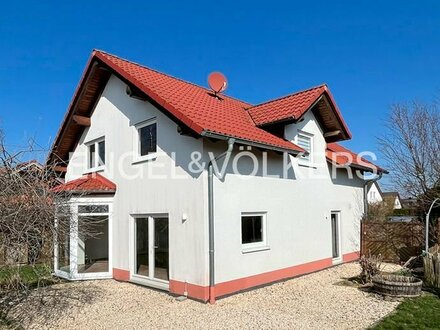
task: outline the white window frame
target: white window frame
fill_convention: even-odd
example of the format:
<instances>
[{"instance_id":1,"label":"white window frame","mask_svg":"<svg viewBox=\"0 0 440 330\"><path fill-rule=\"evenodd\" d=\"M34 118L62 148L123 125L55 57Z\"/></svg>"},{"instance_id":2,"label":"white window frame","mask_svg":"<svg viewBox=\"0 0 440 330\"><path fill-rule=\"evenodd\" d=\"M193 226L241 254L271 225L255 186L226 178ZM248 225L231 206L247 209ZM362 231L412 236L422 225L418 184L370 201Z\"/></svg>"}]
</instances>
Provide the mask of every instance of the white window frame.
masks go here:
<instances>
[{"instance_id":1,"label":"white window frame","mask_svg":"<svg viewBox=\"0 0 440 330\"><path fill-rule=\"evenodd\" d=\"M157 139L158 141L158 129L159 131L158 123L156 118L152 118L135 125L134 126L135 129L133 137L134 155L133 163L143 162L157 158L158 150ZM156 124L156 152L153 152L146 155L141 156L140 130L142 128L153 124Z\"/></svg>"},{"instance_id":2,"label":"white window frame","mask_svg":"<svg viewBox=\"0 0 440 330\"><path fill-rule=\"evenodd\" d=\"M169 214L165 212L151 213L148 212L144 213L140 213L130 214L129 219L129 259L130 281L136 284L148 286L161 290L169 291L169 282L173 280L171 278L167 281L152 277L151 268L149 276L145 276L136 274L136 219L143 218L148 222L149 241L154 241L154 227L153 223L155 218L164 217L168 218L169 226L171 223ZM169 273L172 274L171 249L170 250L171 241L170 239L169 252ZM149 249L149 259L154 258L153 251Z\"/></svg>"},{"instance_id":3,"label":"white window frame","mask_svg":"<svg viewBox=\"0 0 440 330\"><path fill-rule=\"evenodd\" d=\"M113 222L112 218L113 210L113 198L108 198L104 197L98 198L87 198L82 197L78 198L72 198L69 204L71 211L70 227L73 231L70 232L70 244L69 273L58 269L58 239L55 235L54 263L55 275L65 279L74 280L99 279L107 279L112 278L113 266ZM100 216L104 215L108 216L108 242L109 246L108 257L108 272L84 273L78 273L77 259L78 253L78 216L80 215ZM82 205L108 205L108 212L102 213L93 213L89 214L83 213L78 214L78 206ZM57 226L57 221L55 218L55 226Z\"/></svg>"},{"instance_id":4,"label":"white window frame","mask_svg":"<svg viewBox=\"0 0 440 330\"><path fill-rule=\"evenodd\" d=\"M267 212L242 212L240 215L240 239L242 247L242 252L245 253L258 251L267 250L269 249L267 237ZM247 243L243 243L242 230L241 231L243 218L245 216L258 216L262 218L262 242Z\"/></svg>"},{"instance_id":5,"label":"white window frame","mask_svg":"<svg viewBox=\"0 0 440 330\"><path fill-rule=\"evenodd\" d=\"M313 164L314 143L314 135L310 133L300 130L298 130L295 140L295 143L298 145L299 140L300 136L310 139L310 148L309 155L307 156L302 155L299 159L300 163L311 164Z\"/></svg>"},{"instance_id":6,"label":"white window frame","mask_svg":"<svg viewBox=\"0 0 440 330\"><path fill-rule=\"evenodd\" d=\"M87 149L86 164L86 173L89 172L93 172L102 171L105 169L107 162L106 160L107 156L107 148L106 143L105 136L104 136L97 139L85 143ZM105 156L104 163L103 165L99 165L99 144L100 142L104 142L105 148ZM95 148L94 164L96 165L94 167L90 167L91 156L90 155L90 148L93 144Z\"/></svg>"},{"instance_id":7,"label":"white window frame","mask_svg":"<svg viewBox=\"0 0 440 330\"><path fill-rule=\"evenodd\" d=\"M342 236L342 231L343 233L342 224L341 213L343 213L339 210L332 210L330 215L335 214L336 216L337 221L338 237L338 245L339 253L338 257L334 258L332 256L332 260L333 264L338 264L342 262L343 260L343 250L342 243L343 245ZM330 230L331 232L331 228L330 226Z\"/></svg>"}]
</instances>

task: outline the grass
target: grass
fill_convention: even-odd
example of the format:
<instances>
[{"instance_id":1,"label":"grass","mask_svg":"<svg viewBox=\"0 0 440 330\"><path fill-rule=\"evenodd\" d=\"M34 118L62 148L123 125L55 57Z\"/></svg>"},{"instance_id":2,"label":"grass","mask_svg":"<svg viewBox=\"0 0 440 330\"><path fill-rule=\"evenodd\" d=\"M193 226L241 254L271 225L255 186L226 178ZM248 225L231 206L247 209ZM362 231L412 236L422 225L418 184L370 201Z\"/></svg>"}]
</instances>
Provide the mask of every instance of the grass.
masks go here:
<instances>
[{"instance_id":1,"label":"grass","mask_svg":"<svg viewBox=\"0 0 440 330\"><path fill-rule=\"evenodd\" d=\"M379 329L440 329L440 299L437 295L429 294L424 294L421 296L416 298L408 299L403 302L397 307L396 311L381 321L374 327L372 329L378 330Z\"/></svg>"},{"instance_id":2,"label":"grass","mask_svg":"<svg viewBox=\"0 0 440 330\"><path fill-rule=\"evenodd\" d=\"M50 266L45 264L39 264L35 265L24 265L16 267L5 267L7 266L0 267L0 287L4 285L10 281L14 277L19 276L21 282L29 287L35 286L42 281L46 282L50 282L52 278L51 274L52 270Z\"/></svg>"}]
</instances>

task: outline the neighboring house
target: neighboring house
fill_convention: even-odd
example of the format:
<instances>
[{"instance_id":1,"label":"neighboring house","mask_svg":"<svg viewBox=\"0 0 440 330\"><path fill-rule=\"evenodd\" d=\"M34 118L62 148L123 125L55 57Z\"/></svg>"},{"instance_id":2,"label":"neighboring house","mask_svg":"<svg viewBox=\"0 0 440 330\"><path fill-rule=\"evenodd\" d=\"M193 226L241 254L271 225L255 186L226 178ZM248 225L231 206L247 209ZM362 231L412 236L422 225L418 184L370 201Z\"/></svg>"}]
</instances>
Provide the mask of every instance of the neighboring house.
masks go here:
<instances>
[{"instance_id":1,"label":"neighboring house","mask_svg":"<svg viewBox=\"0 0 440 330\"><path fill-rule=\"evenodd\" d=\"M376 182L378 181L373 181L372 183L368 185L367 196L367 200L369 204L375 204L383 202L383 199L382 192L378 183Z\"/></svg>"},{"instance_id":2,"label":"neighboring house","mask_svg":"<svg viewBox=\"0 0 440 330\"><path fill-rule=\"evenodd\" d=\"M359 255L360 222L363 212L364 172L385 172L381 168L363 159L336 142L352 138L348 128L327 86L323 85L257 105L253 105L212 91L100 51L94 50L59 131L48 159L48 164L55 165L65 174L65 184L58 186L55 191L78 192L78 198L72 198L72 234L68 237L58 237L55 253L55 274L70 279L87 279L110 278L150 286L205 301L257 286L315 271L340 263L356 260ZM95 219L100 229L100 237L84 238L80 231L83 218ZM213 156L219 159L214 164L225 171L218 171L209 163ZM355 170L361 174L351 176Z\"/></svg>"},{"instance_id":3,"label":"neighboring house","mask_svg":"<svg viewBox=\"0 0 440 330\"><path fill-rule=\"evenodd\" d=\"M383 192L383 198L385 202L391 204L389 205L393 205L393 209L402 209L402 201L398 192Z\"/></svg>"},{"instance_id":4,"label":"neighboring house","mask_svg":"<svg viewBox=\"0 0 440 330\"><path fill-rule=\"evenodd\" d=\"M417 199L413 198L408 198L404 199L401 199L402 208L409 210L413 210L417 209Z\"/></svg>"}]
</instances>

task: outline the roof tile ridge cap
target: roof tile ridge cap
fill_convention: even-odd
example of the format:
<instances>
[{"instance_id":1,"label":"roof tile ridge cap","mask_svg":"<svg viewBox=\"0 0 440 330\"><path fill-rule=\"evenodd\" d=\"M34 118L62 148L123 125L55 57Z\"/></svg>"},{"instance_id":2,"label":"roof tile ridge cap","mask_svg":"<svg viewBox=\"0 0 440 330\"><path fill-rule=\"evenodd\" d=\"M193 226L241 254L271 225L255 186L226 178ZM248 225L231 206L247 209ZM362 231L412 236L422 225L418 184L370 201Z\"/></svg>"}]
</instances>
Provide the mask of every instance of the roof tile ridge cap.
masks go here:
<instances>
[{"instance_id":1,"label":"roof tile ridge cap","mask_svg":"<svg viewBox=\"0 0 440 330\"><path fill-rule=\"evenodd\" d=\"M324 88L324 91L328 91L328 87L326 83L324 83L319 85L295 92L284 96L269 100L255 105L245 109L248 111L258 107L264 105L278 101L291 97L295 96L299 94L303 93L316 89L320 88Z\"/></svg>"},{"instance_id":2,"label":"roof tile ridge cap","mask_svg":"<svg viewBox=\"0 0 440 330\"><path fill-rule=\"evenodd\" d=\"M101 50L97 50L93 49L95 54L100 53L113 57L125 62L136 65L140 67L153 72L179 81L202 89L208 93L212 93L212 90L197 84L178 77L176 77L172 75L149 67L143 64L130 60L126 59L110 53ZM222 94L222 96L245 104L246 105L253 107L252 106L251 104L247 102L232 96L230 96L226 94Z\"/></svg>"}]
</instances>

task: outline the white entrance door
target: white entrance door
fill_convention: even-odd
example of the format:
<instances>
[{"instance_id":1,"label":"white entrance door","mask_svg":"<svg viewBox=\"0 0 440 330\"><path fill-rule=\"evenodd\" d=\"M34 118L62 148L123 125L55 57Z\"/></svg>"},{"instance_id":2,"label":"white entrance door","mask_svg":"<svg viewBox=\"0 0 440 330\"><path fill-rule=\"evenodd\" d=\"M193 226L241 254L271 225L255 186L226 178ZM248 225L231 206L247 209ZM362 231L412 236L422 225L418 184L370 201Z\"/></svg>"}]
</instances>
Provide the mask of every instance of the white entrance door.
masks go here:
<instances>
[{"instance_id":1,"label":"white entrance door","mask_svg":"<svg viewBox=\"0 0 440 330\"><path fill-rule=\"evenodd\" d=\"M332 247L332 253L333 261L337 262L341 261L341 239L340 212L332 212L331 215L331 225Z\"/></svg>"},{"instance_id":2,"label":"white entrance door","mask_svg":"<svg viewBox=\"0 0 440 330\"><path fill-rule=\"evenodd\" d=\"M164 216L146 216L144 217L136 217L134 220L134 260L132 280L141 284L149 285L163 289L168 289L169 273L169 224L168 217Z\"/></svg>"}]
</instances>

